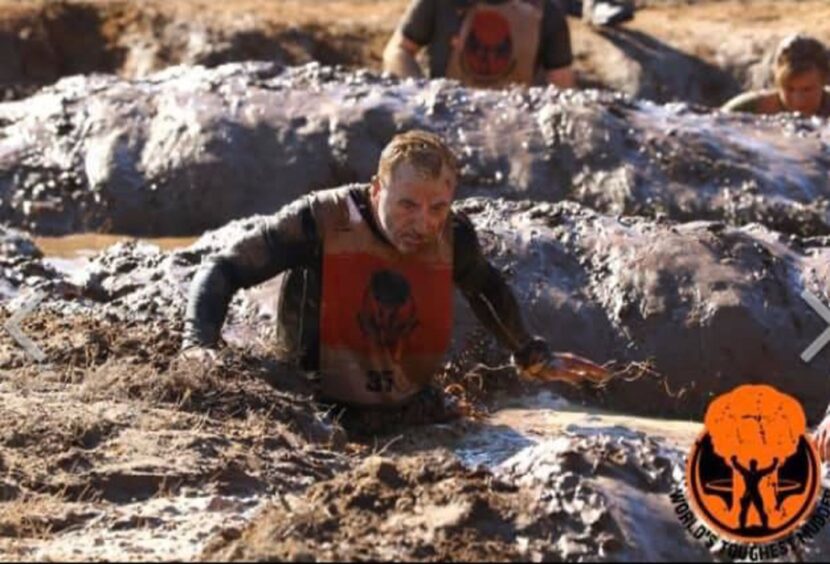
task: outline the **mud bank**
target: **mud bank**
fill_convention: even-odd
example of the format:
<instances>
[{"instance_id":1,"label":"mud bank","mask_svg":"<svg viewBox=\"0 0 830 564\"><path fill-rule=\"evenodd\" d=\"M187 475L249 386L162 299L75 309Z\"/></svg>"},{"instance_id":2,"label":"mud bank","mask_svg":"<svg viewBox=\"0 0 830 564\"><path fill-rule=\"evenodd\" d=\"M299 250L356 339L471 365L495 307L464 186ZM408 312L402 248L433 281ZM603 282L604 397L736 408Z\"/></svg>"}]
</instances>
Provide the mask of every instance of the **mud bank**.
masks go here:
<instances>
[{"instance_id":1,"label":"mud bank","mask_svg":"<svg viewBox=\"0 0 830 564\"><path fill-rule=\"evenodd\" d=\"M820 354L808 364L799 355L823 329L823 322L799 296L805 288L827 301L828 276L826 240L789 237L756 225L736 229L717 222L672 223L604 216L571 203L549 204L470 199L459 206L473 217L489 256L509 273L531 328L545 337L559 350L573 350L602 362L613 360L621 364L651 361L654 372L634 382L614 382L594 400L625 412L698 417L712 397L745 382L767 382L799 398L813 421L824 413L830 388L826 375L830 366L827 354ZM461 313L459 323L466 326L469 313Z\"/></svg>"},{"instance_id":2,"label":"mud bank","mask_svg":"<svg viewBox=\"0 0 830 564\"><path fill-rule=\"evenodd\" d=\"M106 76L74 77L23 101L0 104L0 220L42 235L92 231L159 236L196 234L235 218L270 211L311 190L371 178L381 149L395 133L418 126L439 132L453 144L464 163L460 194L557 201L571 198L605 212L687 219L716 219L738 224L757 222L784 231L806 235L830 233L827 124L819 120L805 121L792 118L761 119L702 114L683 105L661 107L615 94L538 89L494 92L468 90L448 81L421 82L389 80L363 72L351 73L317 65L289 68L268 64L231 64L214 69L179 67L134 82Z\"/></svg>"},{"instance_id":3,"label":"mud bank","mask_svg":"<svg viewBox=\"0 0 830 564\"><path fill-rule=\"evenodd\" d=\"M0 2L0 43L8 63L0 72L0 100L23 97L66 76L99 73L117 74L126 77L142 77L167 67L181 64L215 66L228 62L257 60L301 65L311 61L352 66L377 66L388 31L368 17L362 24L357 13L336 22L330 9L310 8L283 2L250 2L246 5L219 6L195 2L69 1L46 2ZM374 12L389 14L388 21L393 22L392 12L376 3ZM353 12L366 12L368 7L356 5Z\"/></svg>"}]
</instances>

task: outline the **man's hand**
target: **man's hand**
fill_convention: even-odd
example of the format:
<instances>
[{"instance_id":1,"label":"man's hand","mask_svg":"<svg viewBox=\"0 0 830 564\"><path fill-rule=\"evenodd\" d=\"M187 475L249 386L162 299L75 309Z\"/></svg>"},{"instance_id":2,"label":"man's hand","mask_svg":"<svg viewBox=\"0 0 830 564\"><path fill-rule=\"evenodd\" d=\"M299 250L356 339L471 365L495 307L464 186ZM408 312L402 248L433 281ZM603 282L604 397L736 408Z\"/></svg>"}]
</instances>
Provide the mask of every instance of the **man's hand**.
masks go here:
<instances>
[{"instance_id":1,"label":"man's hand","mask_svg":"<svg viewBox=\"0 0 830 564\"><path fill-rule=\"evenodd\" d=\"M824 461L830 461L830 414L827 414L816 430L814 436L819 454L820 458Z\"/></svg>"},{"instance_id":2,"label":"man's hand","mask_svg":"<svg viewBox=\"0 0 830 564\"><path fill-rule=\"evenodd\" d=\"M554 353L552 361L543 370L540 376L542 380L548 381L561 380L576 386L585 381L597 386L601 385L610 380L612 374L606 369L585 358L569 353Z\"/></svg>"},{"instance_id":3,"label":"man's hand","mask_svg":"<svg viewBox=\"0 0 830 564\"><path fill-rule=\"evenodd\" d=\"M577 387L582 381L587 381L595 385L601 385L611 378L611 373L604 368L586 359L570 353L551 353L547 344L543 339L535 337L514 354L513 361L522 376L531 380L550 381L562 380Z\"/></svg>"},{"instance_id":4,"label":"man's hand","mask_svg":"<svg viewBox=\"0 0 830 564\"><path fill-rule=\"evenodd\" d=\"M535 378L550 360L552 356L548 345L546 341L539 337L534 337L513 354L512 361L521 375L530 378Z\"/></svg>"}]
</instances>

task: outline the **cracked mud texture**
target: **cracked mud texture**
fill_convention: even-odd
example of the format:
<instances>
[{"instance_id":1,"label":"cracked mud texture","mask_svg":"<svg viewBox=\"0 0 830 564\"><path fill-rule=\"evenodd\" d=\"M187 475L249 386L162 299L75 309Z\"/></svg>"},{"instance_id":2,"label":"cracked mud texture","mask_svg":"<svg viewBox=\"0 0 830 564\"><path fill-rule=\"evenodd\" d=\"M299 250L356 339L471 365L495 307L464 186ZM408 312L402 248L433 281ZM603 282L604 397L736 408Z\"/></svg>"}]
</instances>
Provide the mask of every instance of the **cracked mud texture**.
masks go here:
<instances>
[{"instance_id":1,"label":"cracked mud texture","mask_svg":"<svg viewBox=\"0 0 830 564\"><path fill-rule=\"evenodd\" d=\"M828 127L825 121L707 114L682 105L658 106L616 94L593 91L560 92L541 88L500 92L470 90L448 81L418 82L382 78L364 71L348 72L318 65L288 68L266 63L225 65L214 69L178 67L135 82L104 76L68 78L26 100L0 104L0 221L44 235L88 231L160 236L196 234L242 216L275 210L308 191L372 178L381 149L394 134L419 126L442 134L459 154L463 166L459 196L482 195L545 201L575 200L610 214L634 214L683 220L716 219L735 224L758 222L772 228L805 236L830 233L828 209Z\"/></svg>"}]
</instances>

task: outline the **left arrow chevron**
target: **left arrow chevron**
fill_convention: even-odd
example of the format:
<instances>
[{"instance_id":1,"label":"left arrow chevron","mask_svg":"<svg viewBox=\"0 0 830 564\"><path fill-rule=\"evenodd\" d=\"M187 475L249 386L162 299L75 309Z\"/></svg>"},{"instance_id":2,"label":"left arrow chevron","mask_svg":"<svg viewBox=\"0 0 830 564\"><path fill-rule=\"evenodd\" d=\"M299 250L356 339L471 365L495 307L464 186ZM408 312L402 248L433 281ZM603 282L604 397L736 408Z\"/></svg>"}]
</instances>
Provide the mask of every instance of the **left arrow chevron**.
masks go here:
<instances>
[{"instance_id":1,"label":"left arrow chevron","mask_svg":"<svg viewBox=\"0 0 830 564\"><path fill-rule=\"evenodd\" d=\"M47 358L39 347L30 339L24 334L19 325L41 302L45 296L42 292L36 292L26 299L23 304L6 322L4 328L24 351L38 362L41 363Z\"/></svg>"}]
</instances>

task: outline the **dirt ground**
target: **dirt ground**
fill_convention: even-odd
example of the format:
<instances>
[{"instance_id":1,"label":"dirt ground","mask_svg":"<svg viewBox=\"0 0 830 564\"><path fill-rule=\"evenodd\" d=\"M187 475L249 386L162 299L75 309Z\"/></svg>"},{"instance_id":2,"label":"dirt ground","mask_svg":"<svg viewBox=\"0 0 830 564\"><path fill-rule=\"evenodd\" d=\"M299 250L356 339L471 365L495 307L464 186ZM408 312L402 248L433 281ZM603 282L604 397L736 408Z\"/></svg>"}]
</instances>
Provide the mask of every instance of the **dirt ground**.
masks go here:
<instances>
[{"instance_id":1,"label":"dirt ground","mask_svg":"<svg viewBox=\"0 0 830 564\"><path fill-rule=\"evenodd\" d=\"M276 492L301 491L312 483L330 477L347 463L341 428L324 423L304 393L303 383L252 351L237 351L224 357L221 365L210 370L173 362L181 341L176 327L162 323L125 325L83 315L71 316L43 313L26 320L24 330L36 340L51 361L47 366L33 364L5 333L0 340L0 485L0 551L6 559L81 558L128 559L192 557L187 547L192 543L196 552L206 536L227 527ZM58 548L48 549L48 540L60 533L62 541ZM284 380L280 391L268 383L274 377ZM89 544L97 536L102 538L91 549ZM181 537L170 543L170 531Z\"/></svg>"}]
</instances>

